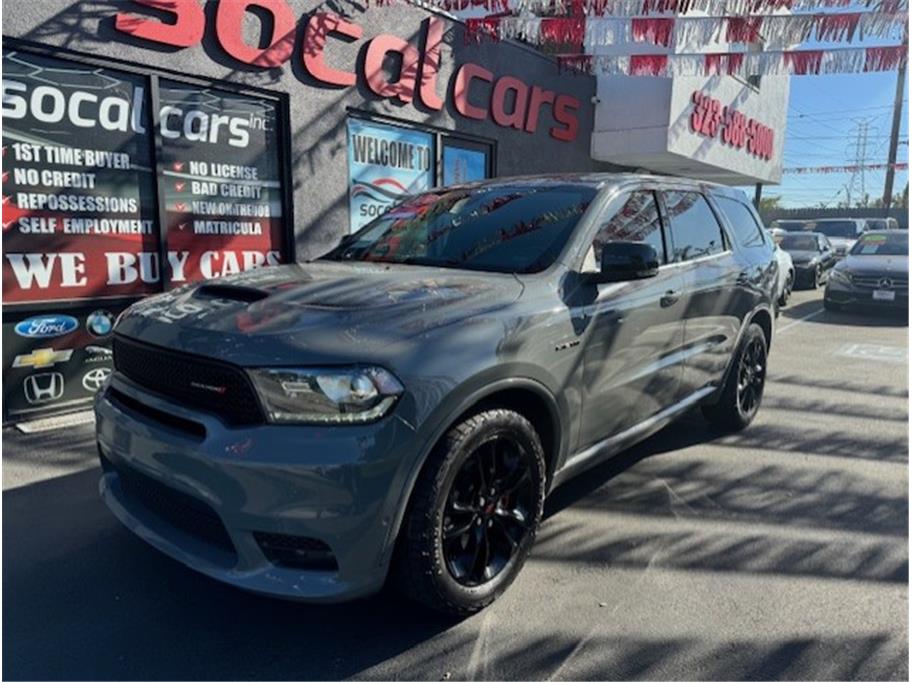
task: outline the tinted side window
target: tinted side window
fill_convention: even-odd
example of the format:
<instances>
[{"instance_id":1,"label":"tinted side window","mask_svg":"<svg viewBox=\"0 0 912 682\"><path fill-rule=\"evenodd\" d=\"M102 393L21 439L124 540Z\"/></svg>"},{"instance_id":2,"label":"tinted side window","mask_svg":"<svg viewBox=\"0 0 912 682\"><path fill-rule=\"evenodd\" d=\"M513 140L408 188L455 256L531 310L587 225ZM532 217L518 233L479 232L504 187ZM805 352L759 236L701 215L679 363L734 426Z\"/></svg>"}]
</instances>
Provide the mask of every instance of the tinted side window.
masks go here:
<instances>
[{"instance_id":1,"label":"tinted side window","mask_svg":"<svg viewBox=\"0 0 912 682\"><path fill-rule=\"evenodd\" d=\"M750 209L742 203L736 200L724 197L715 197L717 204L730 223L734 233L734 237L740 245L747 248L764 246L765 242L759 225Z\"/></svg>"},{"instance_id":2,"label":"tinted side window","mask_svg":"<svg viewBox=\"0 0 912 682\"><path fill-rule=\"evenodd\" d=\"M600 226L594 240L593 245L597 268L601 267L601 251L604 244L614 241L635 241L647 243L653 246L658 254L660 263L666 262L663 241L661 222L657 202L652 191L638 191L630 194L621 209Z\"/></svg>"},{"instance_id":3,"label":"tinted side window","mask_svg":"<svg viewBox=\"0 0 912 682\"><path fill-rule=\"evenodd\" d=\"M669 216L674 252L672 260L676 262L690 260L722 252L724 247L721 229L715 216L705 198L698 192L669 191L664 193L666 209Z\"/></svg>"}]
</instances>

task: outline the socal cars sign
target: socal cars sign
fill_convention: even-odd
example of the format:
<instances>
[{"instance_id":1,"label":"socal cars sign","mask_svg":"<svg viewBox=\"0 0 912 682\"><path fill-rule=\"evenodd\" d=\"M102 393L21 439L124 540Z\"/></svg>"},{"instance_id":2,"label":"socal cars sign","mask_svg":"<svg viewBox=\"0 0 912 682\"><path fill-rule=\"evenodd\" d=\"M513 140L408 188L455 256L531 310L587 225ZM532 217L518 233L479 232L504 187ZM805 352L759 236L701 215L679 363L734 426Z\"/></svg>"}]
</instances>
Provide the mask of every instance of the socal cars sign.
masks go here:
<instances>
[{"instance_id":1,"label":"socal cars sign","mask_svg":"<svg viewBox=\"0 0 912 682\"><path fill-rule=\"evenodd\" d=\"M405 103L419 102L428 109L439 110L445 105L437 90L444 22L435 16L426 20L426 29L419 45L391 35L380 34L367 41L364 63L359 72L330 65L326 58L327 44L336 40L351 42L361 40L364 32L361 26L333 13L319 12L307 17L300 49L296 49L297 19L286 0L234 0L217 3L211 29L223 50L234 59L254 67L273 68L293 59L300 59L308 73L320 83L337 86L354 86L360 79L377 97L394 98ZM576 113L581 105L577 98L532 85L508 74L498 77L480 65L470 62L460 65L454 75L453 106L461 116L479 121L491 117L497 125L530 133L536 132L542 108L551 106L555 124L548 133L559 141L569 142L577 137L579 125ZM114 17L116 30L142 40L182 48L200 45L207 27L207 15L198 0L133 0L166 15L167 21L121 12ZM242 30L245 14L251 7L270 14L272 30L267 47L261 49L245 43ZM400 56L399 78L390 80L381 68L386 57L391 52Z\"/></svg>"}]
</instances>

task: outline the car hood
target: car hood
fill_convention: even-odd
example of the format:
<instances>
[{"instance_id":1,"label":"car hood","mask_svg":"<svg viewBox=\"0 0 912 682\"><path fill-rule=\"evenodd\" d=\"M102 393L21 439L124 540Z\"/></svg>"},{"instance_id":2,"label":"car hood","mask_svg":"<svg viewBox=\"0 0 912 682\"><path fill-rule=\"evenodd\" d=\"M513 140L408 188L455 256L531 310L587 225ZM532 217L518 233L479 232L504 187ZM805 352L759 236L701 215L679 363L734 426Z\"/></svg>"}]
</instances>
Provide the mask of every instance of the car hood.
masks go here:
<instances>
[{"instance_id":1,"label":"car hood","mask_svg":"<svg viewBox=\"0 0 912 682\"><path fill-rule=\"evenodd\" d=\"M853 274L874 276L893 275L899 275L908 276L908 256L849 255L840 265L842 269Z\"/></svg>"},{"instance_id":2,"label":"car hood","mask_svg":"<svg viewBox=\"0 0 912 682\"><path fill-rule=\"evenodd\" d=\"M420 341L429 331L497 310L517 300L523 288L519 280L510 274L472 272L415 266L321 261L272 267L189 286L143 300L129 309L118 322L115 332L146 342L246 365L255 364L275 365L290 362L346 362L374 358L395 343Z\"/></svg>"}]
</instances>

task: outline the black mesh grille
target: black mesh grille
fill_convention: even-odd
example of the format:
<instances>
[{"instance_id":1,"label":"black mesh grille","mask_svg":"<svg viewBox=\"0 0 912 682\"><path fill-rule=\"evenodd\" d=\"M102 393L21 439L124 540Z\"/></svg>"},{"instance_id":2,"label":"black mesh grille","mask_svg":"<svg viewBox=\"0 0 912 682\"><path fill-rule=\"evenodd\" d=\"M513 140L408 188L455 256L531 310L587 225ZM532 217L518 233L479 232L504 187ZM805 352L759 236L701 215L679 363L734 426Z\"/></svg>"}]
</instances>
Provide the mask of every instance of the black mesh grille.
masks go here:
<instances>
[{"instance_id":1,"label":"black mesh grille","mask_svg":"<svg viewBox=\"0 0 912 682\"><path fill-rule=\"evenodd\" d=\"M317 539L306 537L275 533L255 532L254 537L267 559L276 564L292 568L327 571L334 571L338 570L337 562L329 546Z\"/></svg>"},{"instance_id":2,"label":"black mesh grille","mask_svg":"<svg viewBox=\"0 0 912 682\"><path fill-rule=\"evenodd\" d=\"M204 502L170 487L130 467L114 463L102 455L104 470L117 472L123 492L168 524L218 549L235 555L235 549L225 528L215 511Z\"/></svg>"},{"instance_id":3,"label":"black mesh grille","mask_svg":"<svg viewBox=\"0 0 912 682\"><path fill-rule=\"evenodd\" d=\"M198 356L176 352L163 348L115 336L113 346L115 369L133 381L157 393L191 407L213 413L233 425L251 425L263 423L264 417L254 389L245 373L239 368Z\"/></svg>"}]
</instances>

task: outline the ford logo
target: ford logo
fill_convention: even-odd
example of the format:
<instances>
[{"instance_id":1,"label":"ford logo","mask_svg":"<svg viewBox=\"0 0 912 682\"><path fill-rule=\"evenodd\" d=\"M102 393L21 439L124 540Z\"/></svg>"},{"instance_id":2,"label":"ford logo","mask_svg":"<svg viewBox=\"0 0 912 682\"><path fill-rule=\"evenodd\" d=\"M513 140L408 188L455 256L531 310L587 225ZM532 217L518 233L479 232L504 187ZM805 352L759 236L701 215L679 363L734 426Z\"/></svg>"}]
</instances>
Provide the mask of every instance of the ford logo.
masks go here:
<instances>
[{"instance_id":1,"label":"ford logo","mask_svg":"<svg viewBox=\"0 0 912 682\"><path fill-rule=\"evenodd\" d=\"M75 331L79 325L77 319L71 316L63 315L53 315L28 318L16 324L14 330L17 335L28 338L46 338L62 336Z\"/></svg>"}]
</instances>

